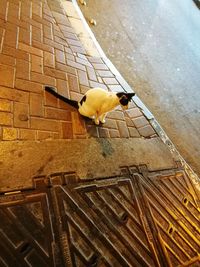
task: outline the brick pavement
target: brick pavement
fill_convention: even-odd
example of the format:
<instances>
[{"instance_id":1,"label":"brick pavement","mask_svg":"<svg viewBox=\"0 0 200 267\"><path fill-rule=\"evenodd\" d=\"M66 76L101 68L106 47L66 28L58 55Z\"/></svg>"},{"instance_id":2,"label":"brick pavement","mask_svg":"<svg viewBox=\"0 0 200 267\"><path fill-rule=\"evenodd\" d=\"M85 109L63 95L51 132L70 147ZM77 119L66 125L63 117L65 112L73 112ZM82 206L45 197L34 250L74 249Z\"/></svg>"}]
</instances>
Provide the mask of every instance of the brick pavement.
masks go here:
<instances>
[{"instance_id":1,"label":"brick pavement","mask_svg":"<svg viewBox=\"0 0 200 267\"><path fill-rule=\"evenodd\" d=\"M99 57L89 56L74 30L59 0L1 0L0 11L0 140L33 140L56 139L88 138L93 137L124 138L144 137L149 138L157 136L154 130L139 108L132 102L128 111L124 112L119 108L108 115L106 123L102 126L95 126L92 121L83 119L76 110L44 91L44 85L48 85L56 87L59 93L74 100L80 100L85 92L89 89L97 86L108 90L117 91L124 91L123 85L118 78L112 71L103 59Z\"/></svg>"}]
</instances>

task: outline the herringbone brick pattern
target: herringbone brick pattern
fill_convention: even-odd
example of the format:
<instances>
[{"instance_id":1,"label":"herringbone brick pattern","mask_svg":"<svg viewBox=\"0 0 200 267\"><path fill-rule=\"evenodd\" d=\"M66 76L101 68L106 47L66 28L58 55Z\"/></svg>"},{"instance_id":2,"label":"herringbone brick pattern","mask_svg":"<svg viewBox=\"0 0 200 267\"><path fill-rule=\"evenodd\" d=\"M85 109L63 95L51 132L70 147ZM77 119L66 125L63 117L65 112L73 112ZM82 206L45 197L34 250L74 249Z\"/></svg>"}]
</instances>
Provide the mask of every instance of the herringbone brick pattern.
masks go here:
<instances>
[{"instance_id":1,"label":"herringbone brick pattern","mask_svg":"<svg viewBox=\"0 0 200 267\"><path fill-rule=\"evenodd\" d=\"M119 109L110 113L104 126L95 126L92 121L83 119L76 110L58 100L50 94L44 92L44 85L48 85L56 87L59 93L74 100L80 100L85 92L89 89L97 86L108 90L123 91L122 86L102 58L88 56L82 44L75 33L65 13L60 4L59 0L1 0L0 9L0 136L1 140L24 140L63 139L98 137L107 137L112 138L119 137L126 138L143 136L147 138L155 136L155 132L138 107L133 102L128 112L123 112Z\"/></svg>"}]
</instances>

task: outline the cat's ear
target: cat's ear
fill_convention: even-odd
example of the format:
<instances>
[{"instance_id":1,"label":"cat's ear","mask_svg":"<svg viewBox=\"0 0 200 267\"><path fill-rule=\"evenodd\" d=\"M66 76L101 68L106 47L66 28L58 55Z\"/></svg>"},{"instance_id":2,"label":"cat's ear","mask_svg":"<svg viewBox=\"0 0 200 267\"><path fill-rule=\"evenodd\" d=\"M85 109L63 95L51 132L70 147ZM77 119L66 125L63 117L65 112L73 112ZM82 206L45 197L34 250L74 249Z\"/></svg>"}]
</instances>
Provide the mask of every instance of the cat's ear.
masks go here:
<instances>
[{"instance_id":1,"label":"cat's ear","mask_svg":"<svg viewBox=\"0 0 200 267\"><path fill-rule=\"evenodd\" d=\"M134 95L135 97L135 93L127 93L127 96L129 100L129 102Z\"/></svg>"},{"instance_id":2,"label":"cat's ear","mask_svg":"<svg viewBox=\"0 0 200 267\"><path fill-rule=\"evenodd\" d=\"M126 94L125 92L120 92L116 93L117 97L120 98Z\"/></svg>"},{"instance_id":3,"label":"cat's ear","mask_svg":"<svg viewBox=\"0 0 200 267\"><path fill-rule=\"evenodd\" d=\"M123 96L127 96L126 97L130 102L131 98L136 94L134 93L127 93L123 92L119 92L115 94L120 98Z\"/></svg>"}]
</instances>

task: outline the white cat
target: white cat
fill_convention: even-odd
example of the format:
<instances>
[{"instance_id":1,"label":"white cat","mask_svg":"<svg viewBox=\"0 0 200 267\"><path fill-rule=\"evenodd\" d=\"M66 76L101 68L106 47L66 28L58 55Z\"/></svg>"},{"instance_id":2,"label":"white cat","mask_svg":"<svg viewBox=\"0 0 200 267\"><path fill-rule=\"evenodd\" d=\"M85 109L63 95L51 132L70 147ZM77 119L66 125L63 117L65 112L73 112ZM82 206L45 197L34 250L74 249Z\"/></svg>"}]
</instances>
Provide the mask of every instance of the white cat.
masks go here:
<instances>
[{"instance_id":1,"label":"white cat","mask_svg":"<svg viewBox=\"0 0 200 267\"><path fill-rule=\"evenodd\" d=\"M131 100L131 99L135 94L136 93L114 92L109 92L101 88L97 88L89 89L83 97L80 102L75 101L67 98L57 93L54 88L47 86L45 86L45 90L60 99L78 109L79 113L84 116L93 119L96 125L99 125L100 122L105 124L105 118L108 112L112 110L119 105L121 105L123 109L127 109L128 108L128 104Z\"/></svg>"}]
</instances>

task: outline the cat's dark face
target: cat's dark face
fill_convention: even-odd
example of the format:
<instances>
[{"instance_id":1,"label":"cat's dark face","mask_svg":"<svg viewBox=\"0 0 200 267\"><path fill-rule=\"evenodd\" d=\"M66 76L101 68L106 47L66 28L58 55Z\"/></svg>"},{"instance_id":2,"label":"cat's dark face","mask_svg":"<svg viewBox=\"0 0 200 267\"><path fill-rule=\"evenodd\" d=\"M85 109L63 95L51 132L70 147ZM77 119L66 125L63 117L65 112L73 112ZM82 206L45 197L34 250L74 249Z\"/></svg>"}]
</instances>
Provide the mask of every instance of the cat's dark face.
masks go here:
<instances>
[{"instance_id":1,"label":"cat's dark face","mask_svg":"<svg viewBox=\"0 0 200 267\"><path fill-rule=\"evenodd\" d=\"M128 105L131 100L131 98L136 94L134 93L130 93L120 92L116 94L119 99L120 105L121 105L123 109L128 109Z\"/></svg>"}]
</instances>

